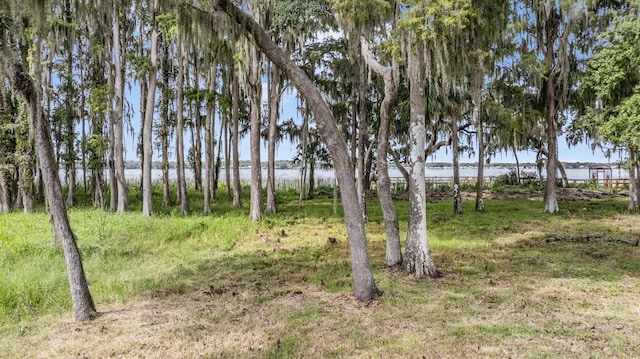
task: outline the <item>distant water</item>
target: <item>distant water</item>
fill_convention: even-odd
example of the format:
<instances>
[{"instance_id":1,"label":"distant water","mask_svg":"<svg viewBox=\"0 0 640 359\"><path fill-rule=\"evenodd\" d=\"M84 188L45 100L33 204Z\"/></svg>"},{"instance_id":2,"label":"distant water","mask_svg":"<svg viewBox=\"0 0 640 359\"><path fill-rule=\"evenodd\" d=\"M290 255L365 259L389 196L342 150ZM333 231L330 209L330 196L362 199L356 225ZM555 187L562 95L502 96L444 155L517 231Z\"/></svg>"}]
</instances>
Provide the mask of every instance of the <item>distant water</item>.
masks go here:
<instances>
[{"instance_id":1,"label":"distant water","mask_svg":"<svg viewBox=\"0 0 640 359\"><path fill-rule=\"evenodd\" d=\"M300 175L300 169L276 169L276 180L287 181L298 179ZM427 168L424 174L428 177L453 177L453 168ZM589 170L586 168L582 169L566 169L568 179L589 179ZM484 168L484 177L494 177L508 173L511 169L503 168ZM315 177L320 180L330 180L336 177L333 170L315 170ZM126 169L125 174L126 178L131 181L140 181L141 173L141 169ZM477 168L460 168L460 177L477 177ZM623 178L628 178L628 174L626 169L612 168L612 179ZM250 168L244 168L240 169L240 180L249 180L251 176ZM162 170L153 169L152 172L152 179L157 180L162 178ZM393 167L390 171L390 177L402 177L402 173ZM191 170L187 169L185 174L188 179L193 179L195 173ZM175 169L169 171L170 180L175 180L177 177ZM536 172L536 168L521 168L521 171L529 173ZM267 170L262 168L262 177L266 179L267 174ZM224 169L220 173L221 178L224 178ZM81 181L81 174L78 176ZM543 170L543 176L545 175Z\"/></svg>"}]
</instances>

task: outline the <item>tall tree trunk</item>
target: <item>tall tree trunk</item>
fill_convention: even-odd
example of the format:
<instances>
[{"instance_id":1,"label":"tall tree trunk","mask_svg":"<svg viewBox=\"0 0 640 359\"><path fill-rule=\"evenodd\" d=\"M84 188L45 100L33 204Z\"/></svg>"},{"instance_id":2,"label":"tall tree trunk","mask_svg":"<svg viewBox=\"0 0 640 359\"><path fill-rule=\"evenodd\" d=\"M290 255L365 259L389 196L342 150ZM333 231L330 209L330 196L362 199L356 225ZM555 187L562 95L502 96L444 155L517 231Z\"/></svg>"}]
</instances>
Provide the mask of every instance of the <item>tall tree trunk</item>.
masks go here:
<instances>
[{"instance_id":1,"label":"tall tree trunk","mask_svg":"<svg viewBox=\"0 0 640 359\"><path fill-rule=\"evenodd\" d=\"M295 65L271 39L269 35L250 17L228 0L213 1L217 8L229 14L234 22L244 27L246 31L252 34L257 44L269 59L285 73L308 103L313 113L321 135L325 142L333 160L336 176L340 186L351 257L355 297L362 301L368 301L378 294L370 263L364 222L358 204L358 199L353 170L353 166L350 160L346 144L329 108L313 83L299 67Z\"/></svg>"},{"instance_id":2,"label":"tall tree trunk","mask_svg":"<svg viewBox=\"0 0 640 359\"><path fill-rule=\"evenodd\" d=\"M482 117L483 112L482 91L485 79L484 62L484 55L482 50L476 50L477 60L477 75L474 77L475 81L473 99L474 104L475 120L477 132L478 156L478 166L476 186L476 193L475 210L479 212L484 212L484 205L483 193L484 183L485 146L484 131L484 125Z\"/></svg>"},{"instance_id":3,"label":"tall tree trunk","mask_svg":"<svg viewBox=\"0 0 640 359\"><path fill-rule=\"evenodd\" d=\"M116 213L118 205L118 189L116 176L115 153L116 142L115 139L115 113L111 112L108 125L109 130L108 139L109 142L107 160L109 168L110 205L109 210ZM110 89L113 87L115 74L113 71L109 70L107 85ZM109 103L113 103L113 95L109 95Z\"/></svg>"},{"instance_id":4,"label":"tall tree trunk","mask_svg":"<svg viewBox=\"0 0 640 359\"><path fill-rule=\"evenodd\" d=\"M229 126L231 118L227 115L223 125L225 153L225 175L226 195L228 199L232 199L232 192L231 169L231 161L232 163L231 154L231 149L230 142L232 134L232 130Z\"/></svg>"},{"instance_id":5,"label":"tall tree trunk","mask_svg":"<svg viewBox=\"0 0 640 359\"><path fill-rule=\"evenodd\" d=\"M409 61L408 65L410 88L410 138L411 166L409 188L409 213L408 228L404 261L405 270L413 275L418 279L426 275L434 277L438 275L435 265L431 257L427 237L426 212L425 163L426 130L425 121L426 110L425 101L425 80L424 63L422 55L423 51L422 46L411 46L409 51Z\"/></svg>"},{"instance_id":6,"label":"tall tree trunk","mask_svg":"<svg viewBox=\"0 0 640 359\"><path fill-rule=\"evenodd\" d=\"M123 62L124 58L121 49L121 42L119 10L120 6L114 4L113 17L113 56L115 63L115 81L114 85L115 93L114 126L114 135L115 175L117 186L117 212L120 213L127 211L128 205L126 181L124 167L124 140L123 136L124 96L124 66Z\"/></svg>"},{"instance_id":7,"label":"tall tree trunk","mask_svg":"<svg viewBox=\"0 0 640 359\"><path fill-rule=\"evenodd\" d=\"M378 176L378 188L377 193L383 214L385 223L386 239L386 266L392 266L401 265L402 259L398 218L391 194L391 181L389 175L387 157L389 150L389 140L393 111L393 107L397 101L398 95L393 67L383 67L373 56L370 52L365 39L361 37L362 54L366 62L371 69L383 78L384 82L384 97L380 109L380 127L378 133L378 144L377 148L378 158L377 164Z\"/></svg>"},{"instance_id":8,"label":"tall tree trunk","mask_svg":"<svg viewBox=\"0 0 640 359\"><path fill-rule=\"evenodd\" d=\"M233 157L232 161L233 173L233 203L234 207L238 208L242 207L241 196L241 189L239 169L239 95L239 76L236 72L235 65L232 82L232 129L231 148Z\"/></svg>"},{"instance_id":9,"label":"tall tree trunk","mask_svg":"<svg viewBox=\"0 0 640 359\"><path fill-rule=\"evenodd\" d=\"M161 74L162 80L160 124L159 135L161 144L162 178L163 197L162 198L162 206L165 207L171 206L170 182L169 173L169 138L170 134L169 123L169 110L172 94L170 83L172 62L169 57L169 45L164 43L163 50L163 60L161 63Z\"/></svg>"},{"instance_id":10,"label":"tall tree trunk","mask_svg":"<svg viewBox=\"0 0 640 359\"><path fill-rule=\"evenodd\" d=\"M547 138L547 155L546 174L547 174L544 198L545 208L545 212L554 213L559 211L556 189L556 177L558 156L557 155L557 104L558 106L555 60L555 51L553 44L556 34L558 30L557 21L549 20L545 29L544 53L545 59L549 67L546 78L546 86L547 126L546 130ZM549 16L555 19L555 8L553 14Z\"/></svg>"},{"instance_id":11,"label":"tall tree trunk","mask_svg":"<svg viewBox=\"0 0 640 359\"><path fill-rule=\"evenodd\" d=\"M211 207L213 188L215 160L214 154L215 146L214 136L215 136L214 126L215 122L215 102L209 99L206 103L207 112L205 126L205 173L204 196L204 205L203 212L208 215L211 211ZM215 62L210 67L206 85L210 94L215 94L217 74L217 65Z\"/></svg>"},{"instance_id":12,"label":"tall tree trunk","mask_svg":"<svg viewBox=\"0 0 640 359\"><path fill-rule=\"evenodd\" d=\"M202 175L203 170L202 165L202 118L201 109L202 103L200 97L200 92L199 79L200 77L199 64L197 60L197 56L194 56L194 87L197 92L195 103L195 130L193 144L194 151L193 152L194 178L195 190L198 192L203 192Z\"/></svg>"},{"instance_id":13,"label":"tall tree trunk","mask_svg":"<svg viewBox=\"0 0 640 359\"><path fill-rule=\"evenodd\" d=\"M459 159L460 153L459 149L458 126L458 118L452 118L451 121L452 127L451 132L453 164L453 185L454 193L453 210L455 214L463 214L462 202L462 198L460 184L460 174L459 176L460 168Z\"/></svg>"},{"instance_id":14,"label":"tall tree trunk","mask_svg":"<svg viewBox=\"0 0 640 359\"><path fill-rule=\"evenodd\" d=\"M76 162L75 139L75 117L71 108L75 106L75 97L77 93L73 82L74 76L73 70L74 64L75 33L70 30L76 28L72 16L71 0L64 0L64 19L66 26L68 26L64 40L67 54L65 66L65 105L66 109L64 123L65 140L64 141L66 150L65 165L66 175L68 179L67 206L71 207L75 205L77 200L76 191L77 180L76 177Z\"/></svg>"},{"instance_id":15,"label":"tall tree trunk","mask_svg":"<svg viewBox=\"0 0 640 359\"><path fill-rule=\"evenodd\" d=\"M47 201L50 209L51 219L57 239L61 243L65 259L76 321L89 320L98 317L89 289L82 264L80 253L73 233L70 226L64 202L58 172L58 167L55 161L48 120L44 117L44 111L38 100L32 79L19 63L13 65L12 76L12 86L21 96L27 104L29 113L33 123L38 157L46 188Z\"/></svg>"},{"instance_id":16,"label":"tall tree trunk","mask_svg":"<svg viewBox=\"0 0 640 359\"><path fill-rule=\"evenodd\" d=\"M366 203L366 193L365 188L366 184L365 175L365 166L366 152L367 148L366 143L368 135L367 113L366 102L366 81L367 79L365 66L360 66L359 75L358 98L358 136L357 147L358 153L356 169L357 178L356 176L358 194L360 206L363 217L366 223L368 217Z\"/></svg>"},{"instance_id":17,"label":"tall tree trunk","mask_svg":"<svg viewBox=\"0 0 640 359\"><path fill-rule=\"evenodd\" d=\"M177 175L177 201L180 202L181 212L184 215L188 214L189 210L186 181L184 151L184 127L185 123L184 116L184 79L185 75L184 66L185 68L184 60L185 54L183 40L179 40L178 51L178 67L177 90L177 110L176 139Z\"/></svg>"},{"instance_id":18,"label":"tall tree trunk","mask_svg":"<svg viewBox=\"0 0 640 359\"><path fill-rule=\"evenodd\" d=\"M150 60L148 93L147 95L142 137L143 143L143 155L142 200L142 212L144 216L151 216L153 211L153 205L152 198L153 190L151 173L153 152L152 141L153 122L154 114L157 79L158 59L158 32L155 17L159 9L159 0L154 0L153 5L153 9L151 39Z\"/></svg>"},{"instance_id":19,"label":"tall tree trunk","mask_svg":"<svg viewBox=\"0 0 640 359\"><path fill-rule=\"evenodd\" d=\"M261 77L261 62L259 49L255 46L251 44L250 54L251 60L251 77L249 86L251 99L250 118L250 124L251 128L250 133L251 171L250 215L249 216L252 221L261 221L263 216L262 199L262 187L261 164L260 148L261 142L261 88L262 84Z\"/></svg>"},{"instance_id":20,"label":"tall tree trunk","mask_svg":"<svg viewBox=\"0 0 640 359\"><path fill-rule=\"evenodd\" d=\"M269 123L268 136L268 156L267 191L266 204L265 213L277 213L275 180L275 163L276 141L277 123L279 119L280 95L280 73L277 67L272 64L269 76L270 81L268 99L269 99L268 108Z\"/></svg>"}]
</instances>

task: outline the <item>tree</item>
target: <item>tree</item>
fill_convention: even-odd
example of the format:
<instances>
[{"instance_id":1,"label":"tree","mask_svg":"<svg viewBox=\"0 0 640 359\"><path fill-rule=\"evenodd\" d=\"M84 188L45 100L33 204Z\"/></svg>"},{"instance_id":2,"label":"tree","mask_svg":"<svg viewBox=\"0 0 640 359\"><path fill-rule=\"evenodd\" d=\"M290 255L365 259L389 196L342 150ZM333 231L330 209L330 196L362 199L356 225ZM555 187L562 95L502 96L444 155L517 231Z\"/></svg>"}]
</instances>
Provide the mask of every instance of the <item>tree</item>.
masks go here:
<instances>
[{"instance_id":1,"label":"tree","mask_svg":"<svg viewBox=\"0 0 640 359\"><path fill-rule=\"evenodd\" d=\"M369 259L364 222L360 213L353 169L348 154L346 144L333 118L332 113L315 86L301 69L293 63L271 39L267 33L249 16L228 0L220 0L213 3L217 9L226 12L234 22L240 25L244 30L252 35L256 43L263 53L286 74L309 104L318 125L318 129L326 144L333 161L337 179L340 187L351 256L355 296L362 301L368 301L377 295L378 291L373 276ZM201 10L197 5L191 5Z\"/></svg>"},{"instance_id":2,"label":"tree","mask_svg":"<svg viewBox=\"0 0 640 359\"><path fill-rule=\"evenodd\" d=\"M410 127L411 161L411 166L409 188L409 221L403 266L408 273L413 273L417 279L426 275L433 277L439 275L432 259L427 239L425 171L425 157L426 135L425 122L426 118L425 97L425 87L424 52L423 44L415 35L408 38L409 51L408 58L408 75L410 87L411 120Z\"/></svg>"},{"instance_id":3,"label":"tree","mask_svg":"<svg viewBox=\"0 0 640 359\"><path fill-rule=\"evenodd\" d=\"M393 109L398 97L398 92L396 84L398 74L394 70L397 66L384 67L375 59L370 51L365 39L361 37L361 43L362 55L369 67L380 76L384 79L384 98L380 107L380 123L377 140L378 144L377 152L378 154L378 189L377 193L381 206L385 223L386 239L386 262L387 266L393 266L401 264L402 260L398 219L391 195L391 181L389 175L387 160L389 149L389 139L393 113Z\"/></svg>"},{"instance_id":4,"label":"tree","mask_svg":"<svg viewBox=\"0 0 640 359\"><path fill-rule=\"evenodd\" d=\"M577 104L579 117L575 126L599 137L602 141L610 143L617 147L625 148L629 156L627 162L629 173L629 211L638 211L640 207L638 188L640 152L640 89L640 48L637 43L640 38L640 1L634 0L627 13L617 13L610 28L602 34L594 50L594 55L588 60L585 73L582 78Z\"/></svg>"},{"instance_id":5,"label":"tree","mask_svg":"<svg viewBox=\"0 0 640 359\"><path fill-rule=\"evenodd\" d=\"M22 63L26 56L24 47L20 47L16 42L26 31L21 27L25 20L31 20L34 24L36 37L34 45L39 53L44 31L37 23L40 19L36 18L26 19L22 18L23 11L14 3L12 8L6 10L13 15L13 19L3 18L1 48L3 53L2 66L3 73L10 77L12 88L25 102L34 131L36 147L41 170L46 188L47 202L51 215L51 220L56 237L62 246L66 264L75 316L76 321L93 319L98 316L87 283L79 251L76 243L74 234L71 230L62 193L58 170L58 165L55 160L49 123L47 119L31 75L25 70ZM7 35L11 29L12 36ZM33 11L43 10L37 8Z\"/></svg>"},{"instance_id":6,"label":"tree","mask_svg":"<svg viewBox=\"0 0 640 359\"><path fill-rule=\"evenodd\" d=\"M146 102L146 109L144 114L142 140L143 144L143 165L142 188L143 186L142 211L144 216L150 216L152 213L152 196L153 190L151 174L153 148L152 145L152 137L156 90L158 61L158 26L156 18L159 10L159 0L153 0L152 17L150 60L148 91Z\"/></svg>"}]
</instances>

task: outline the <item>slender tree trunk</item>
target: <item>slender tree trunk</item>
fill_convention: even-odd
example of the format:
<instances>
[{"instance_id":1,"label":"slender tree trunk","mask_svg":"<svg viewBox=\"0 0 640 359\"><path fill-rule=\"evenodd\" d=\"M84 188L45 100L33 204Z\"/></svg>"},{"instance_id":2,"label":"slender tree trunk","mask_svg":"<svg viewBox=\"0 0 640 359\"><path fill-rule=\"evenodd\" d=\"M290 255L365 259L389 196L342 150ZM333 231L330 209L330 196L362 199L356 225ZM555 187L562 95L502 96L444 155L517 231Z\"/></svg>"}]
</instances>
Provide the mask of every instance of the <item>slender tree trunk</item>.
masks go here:
<instances>
[{"instance_id":1,"label":"slender tree trunk","mask_svg":"<svg viewBox=\"0 0 640 359\"><path fill-rule=\"evenodd\" d=\"M116 142L115 139L115 114L111 112L109 122L109 145L107 158L109 169L110 204L109 208L111 212L116 212L118 205L118 189L116 176L115 153ZM112 87L114 74L111 70L108 79L108 86ZM113 99L113 96L109 95L111 103Z\"/></svg>"},{"instance_id":2,"label":"slender tree trunk","mask_svg":"<svg viewBox=\"0 0 640 359\"><path fill-rule=\"evenodd\" d=\"M307 176L308 156L309 158L308 149L308 141L309 143L308 134L309 112L308 108L305 108L305 112L303 118L301 138L301 165L299 187L300 187L299 200L298 206L301 207L306 193L306 180ZM305 107L307 106L305 101Z\"/></svg>"},{"instance_id":3,"label":"slender tree trunk","mask_svg":"<svg viewBox=\"0 0 640 359\"><path fill-rule=\"evenodd\" d=\"M380 126L378 134L378 145L377 149L378 157L377 165L378 175L378 186L377 193L383 214L385 223L386 239L386 266L392 266L401 265L402 259L398 218L391 194L391 181L389 175L387 157L389 150L389 141L391 124L392 120L393 108L397 100L398 94L397 88L395 83L393 67L384 67L375 60L369 50L365 39L361 37L362 53L365 61L371 69L379 75L383 77L385 93L380 109Z\"/></svg>"},{"instance_id":4,"label":"slender tree trunk","mask_svg":"<svg viewBox=\"0 0 640 359\"><path fill-rule=\"evenodd\" d=\"M178 60L177 96L177 106L176 145L177 169L177 200L180 204L181 208L181 213L184 215L188 214L189 210L186 182L184 152L184 126L185 122L184 117L184 66L184 54L185 54L183 41L179 39Z\"/></svg>"},{"instance_id":5,"label":"slender tree trunk","mask_svg":"<svg viewBox=\"0 0 640 359\"><path fill-rule=\"evenodd\" d=\"M269 86L269 100L268 109L269 113L268 148L268 163L267 184L266 213L277 213L275 180L275 165L276 141L277 123L279 119L280 95L280 73L278 69L275 65L271 65L271 70L269 74L270 85Z\"/></svg>"},{"instance_id":6,"label":"slender tree trunk","mask_svg":"<svg viewBox=\"0 0 640 359\"><path fill-rule=\"evenodd\" d=\"M28 106L29 114L33 122L38 157L45 183L47 200L51 214L51 219L57 239L60 241L64 253L76 322L95 318L99 315L95 308L89 289L82 264L80 253L77 246L74 234L71 229L64 203L58 171L58 167L55 161L48 120L44 117L44 111L37 98L33 82L29 74L25 72L21 65L17 63L13 66L12 77L12 86L22 97Z\"/></svg>"},{"instance_id":7,"label":"slender tree trunk","mask_svg":"<svg viewBox=\"0 0 640 359\"><path fill-rule=\"evenodd\" d=\"M425 103L425 81L424 64L422 56L422 46L411 46L409 52L409 61L408 65L410 86L410 137L411 167L409 187L409 219L404 262L403 264L407 272L413 274L417 279L426 275L434 277L438 275L435 265L431 257L427 237L426 212L425 163L426 130L425 121L426 108Z\"/></svg>"},{"instance_id":8,"label":"slender tree trunk","mask_svg":"<svg viewBox=\"0 0 640 359\"><path fill-rule=\"evenodd\" d=\"M313 113L321 135L325 142L333 160L336 176L340 187L350 249L355 296L362 301L368 301L378 294L370 263L364 222L358 204L358 199L353 170L353 166L350 160L346 144L329 108L316 87L301 69L283 53L281 49L271 40L269 35L250 17L228 0L213 1L216 7L230 15L233 21L240 25L255 38L257 44L269 59L285 73L308 103Z\"/></svg>"},{"instance_id":9,"label":"slender tree trunk","mask_svg":"<svg viewBox=\"0 0 640 359\"><path fill-rule=\"evenodd\" d=\"M365 185L366 187L365 172L366 144L368 133L366 99L366 66L360 66L359 75L358 98L358 136L357 147L358 153L356 169L357 176L356 180L359 200L362 215L366 223L368 217L366 203L366 196Z\"/></svg>"},{"instance_id":10,"label":"slender tree trunk","mask_svg":"<svg viewBox=\"0 0 640 359\"><path fill-rule=\"evenodd\" d=\"M242 207L241 196L241 189L239 169L239 101L239 77L234 68L232 83L232 135L231 148L233 157L232 161L233 173L233 201L234 207L238 208Z\"/></svg>"},{"instance_id":11,"label":"slender tree trunk","mask_svg":"<svg viewBox=\"0 0 640 359\"><path fill-rule=\"evenodd\" d=\"M630 145L628 149L629 157L628 175L629 179L629 194L628 211L635 212L639 210L640 206L639 196L638 191L638 177L636 176L638 167L637 163L638 159L636 147Z\"/></svg>"},{"instance_id":12,"label":"slender tree trunk","mask_svg":"<svg viewBox=\"0 0 640 359\"><path fill-rule=\"evenodd\" d=\"M555 68L555 50L553 47L553 40L558 27L554 24L548 24L545 33L546 47L544 53L545 59L550 67L547 73L546 84L547 128L546 127L547 137L547 155L546 174L547 174L544 199L545 205L545 212L554 213L559 211L556 189L556 176L558 159L557 152L557 107L558 101L557 96Z\"/></svg>"},{"instance_id":13,"label":"slender tree trunk","mask_svg":"<svg viewBox=\"0 0 640 359\"><path fill-rule=\"evenodd\" d=\"M513 148L513 152L516 163L516 171L517 183L520 184L521 184L521 176L519 160L515 146Z\"/></svg>"},{"instance_id":14,"label":"slender tree trunk","mask_svg":"<svg viewBox=\"0 0 640 359\"><path fill-rule=\"evenodd\" d=\"M159 9L159 0L154 0L153 5L150 58L149 78L149 82L142 136L143 144L143 170L142 185L143 189L142 194L142 212L144 216L151 216L153 212L153 203L152 198L153 190L151 173L153 152L152 141L152 137L155 102L155 97L157 81L158 55L158 32L155 17Z\"/></svg>"},{"instance_id":15,"label":"slender tree trunk","mask_svg":"<svg viewBox=\"0 0 640 359\"><path fill-rule=\"evenodd\" d=\"M215 164L214 151L214 141L213 139L215 135L214 131L215 115L215 102L210 100L206 104L207 112L205 126L205 173L204 196L204 205L203 212L207 214L211 213L211 206L213 189L212 186L214 178L214 168ZM215 94L217 73L217 64L214 63L210 68L207 80L207 89L211 94Z\"/></svg>"},{"instance_id":16,"label":"slender tree trunk","mask_svg":"<svg viewBox=\"0 0 640 359\"><path fill-rule=\"evenodd\" d=\"M453 164L453 170L454 204L453 210L455 214L463 214L462 202L462 198L460 184L460 178L459 149L458 126L458 118L451 118L452 127L451 132Z\"/></svg>"},{"instance_id":17,"label":"slender tree trunk","mask_svg":"<svg viewBox=\"0 0 640 359\"><path fill-rule=\"evenodd\" d=\"M250 207L250 219L255 222L262 220L263 213L262 198L262 186L261 163L260 149L261 141L261 88L262 84L261 77L261 68L260 53L258 47L251 44L251 77L249 86L251 99L250 118L250 124L251 128L250 132L251 170L251 184Z\"/></svg>"},{"instance_id":18,"label":"slender tree trunk","mask_svg":"<svg viewBox=\"0 0 640 359\"><path fill-rule=\"evenodd\" d=\"M114 6L113 21L113 54L115 69L115 81L114 85L115 93L114 126L114 141L115 171L115 177L117 185L117 212L122 213L128 210L128 204L126 182L124 167L123 125L124 105L123 101L124 91L124 78L123 80L124 69L123 58L120 44L121 42L119 12L119 6Z\"/></svg>"},{"instance_id":19,"label":"slender tree trunk","mask_svg":"<svg viewBox=\"0 0 640 359\"><path fill-rule=\"evenodd\" d=\"M195 188L197 192L203 192L202 175L203 170L202 165L202 118L201 109L202 103L200 97L200 92L199 80L200 76L199 65L197 60L197 56L194 56L194 88L198 93L195 100L195 130L193 142L194 151L193 155L194 167L194 178Z\"/></svg>"},{"instance_id":20,"label":"slender tree trunk","mask_svg":"<svg viewBox=\"0 0 640 359\"><path fill-rule=\"evenodd\" d=\"M485 78L484 55L482 50L476 50L477 60L477 73L475 77L474 102L475 121L477 132L478 156L478 168L476 186L476 193L475 210L479 212L484 212L484 206L483 192L484 184L485 147L484 129L484 125L482 116L483 112L482 90L484 85Z\"/></svg>"},{"instance_id":21,"label":"slender tree trunk","mask_svg":"<svg viewBox=\"0 0 640 359\"><path fill-rule=\"evenodd\" d=\"M230 142L232 134L232 130L233 129L229 128L230 120L233 121L227 116L225 123L224 121L223 127L225 143L225 176L226 194L227 198L232 199L232 192L231 169L231 161L232 163L231 154L231 149Z\"/></svg>"},{"instance_id":22,"label":"slender tree trunk","mask_svg":"<svg viewBox=\"0 0 640 359\"><path fill-rule=\"evenodd\" d=\"M161 76L162 76L161 107L161 121L159 133L161 144L162 178L163 195L162 204L163 207L171 206L170 180L169 175L169 138L170 134L169 123L169 109L172 93L170 85L171 69L172 62L169 57L169 45L165 44L163 47L163 56Z\"/></svg>"},{"instance_id":23,"label":"slender tree trunk","mask_svg":"<svg viewBox=\"0 0 640 359\"><path fill-rule=\"evenodd\" d=\"M481 106L478 102L477 107L477 115L476 119L477 127L478 155L478 167L476 187L476 193L475 210L480 212L484 212L484 202L483 198L484 178L485 149L484 138L484 126L483 122L480 117L480 112L479 107Z\"/></svg>"}]
</instances>

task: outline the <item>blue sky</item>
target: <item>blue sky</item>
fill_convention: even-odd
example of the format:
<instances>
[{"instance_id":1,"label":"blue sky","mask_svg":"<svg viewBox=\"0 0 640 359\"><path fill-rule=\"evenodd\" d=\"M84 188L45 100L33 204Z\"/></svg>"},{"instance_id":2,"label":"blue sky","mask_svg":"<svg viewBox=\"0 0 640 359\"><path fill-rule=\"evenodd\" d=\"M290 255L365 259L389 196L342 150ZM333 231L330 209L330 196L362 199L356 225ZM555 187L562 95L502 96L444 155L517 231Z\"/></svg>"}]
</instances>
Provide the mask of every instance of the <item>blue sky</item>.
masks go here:
<instances>
[{"instance_id":1,"label":"blue sky","mask_svg":"<svg viewBox=\"0 0 640 359\"><path fill-rule=\"evenodd\" d=\"M619 159L619 155L615 155L612 159L607 159L601 150L592 151L588 144L582 144L569 148L563 136L558 138L558 150L560 162L581 162L614 163ZM126 160L137 160L135 146L140 129L140 121L138 112L139 106L139 86L133 85L128 90L126 95L131 104L134 112L131 122L136 132L132 138L130 134L125 135L126 147ZM299 124L300 120L296 115L297 100L294 94L290 92L286 92L281 104L282 112L281 119L294 118ZM290 160L294 158L296 150L296 144L285 141L278 146L276 156L276 160ZM440 150L428 159L429 162L452 162L450 147ZM249 137L245 135L240 144L240 160L250 160ZM491 163L515 163L515 159L512 153L501 153L492 158ZM518 158L521 163L536 161L536 151L519 151ZM477 162L477 156L470 157L464 153L459 160L463 163ZM263 144L261 151L262 162L267 160L267 153L266 144ZM160 160L160 151L154 147L154 160ZM191 146L190 137L185 135L186 147ZM175 152L172 147L170 161L175 161ZM266 100L266 91L263 91L263 99ZM218 132L220 126L216 126Z\"/></svg>"}]
</instances>

